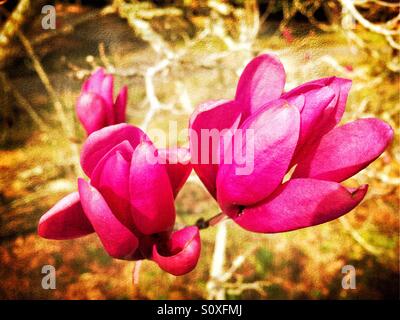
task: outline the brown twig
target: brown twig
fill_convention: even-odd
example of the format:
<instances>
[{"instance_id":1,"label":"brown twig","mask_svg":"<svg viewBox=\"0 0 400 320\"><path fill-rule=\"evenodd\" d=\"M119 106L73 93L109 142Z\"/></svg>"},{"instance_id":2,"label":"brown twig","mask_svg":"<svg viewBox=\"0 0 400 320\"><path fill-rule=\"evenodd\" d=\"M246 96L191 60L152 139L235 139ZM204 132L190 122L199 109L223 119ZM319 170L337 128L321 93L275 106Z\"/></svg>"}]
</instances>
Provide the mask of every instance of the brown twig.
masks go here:
<instances>
[{"instance_id":1,"label":"brown twig","mask_svg":"<svg viewBox=\"0 0 400 320\"><path fill-rule=\"evenodd\" d=\"M4 47L7 46L18 32L23 24L24 24L29 13L31 9L31 0L21 0L11 14L7 12L8 19L7 20L0 31L0 47ZM2 8L2 12L6 10Z\"/></svg>"},{"instance_id":2,"label":"brown twig","mask_svg":"<svg viewBox=\"0 0 400 320\"><path fill-rule=\"evenodd\" d=\"M29 115L39 128L42 131L48 131L49 129L50 128L46 125L42 119L36 112L29 102L12 84L5 73L4 72L0 72L0 79L4 89L10 92L14 97L16 101Z\"/></svg>"},{"instance_id":3,"label":"brown twig","mask_svg":"<svg viewBox=\"0 0 400 320\"><path fill-rule=\"evenodd\" d=\"M214 216L206 220L207 219L202 218L198 219L195 224L200 230L210 227L214 226L220 222L227 219L228 218L222 211Z\"/></svg>"},{"instance_id":4,"label":"brown twig","mask_svg":"<svg viewBox=\"0 0 400 320\"><path fill-rule=\"evenodd\" d=\"M57 93L51 84L51 82L41 63L32 46L28 38L20 31L18 31L17 35L23 46L27 52L32 62L34 68L38 76L43 84L53 103L57 114L58 119L65 134L67 138L74 137L74 129L69 124L68 118L65 113L63 105L59 99ZM73 153L73 157L75 158L75 173L80 176L82 173L80 165L79 156L79 150L77 145L71 142L71 149Z\"/></svg>"},{"instance_id":5,"label":"brown twig","mask_svg":"<svg viewBox=\"0 0 400 320\"><path fill-rule=\"evenodd\" d=\"M22 44L29 56L33 64L33 66L40 79L49 95L54 104L55 109L57 113L60 123L66 133L71 132L67 126L67 118L64 111L62 104L60 101L56 92L52 86L50 80L47 75L29 40L21 31L17 31L17 35Z\"/></svg>"}]
</instances>

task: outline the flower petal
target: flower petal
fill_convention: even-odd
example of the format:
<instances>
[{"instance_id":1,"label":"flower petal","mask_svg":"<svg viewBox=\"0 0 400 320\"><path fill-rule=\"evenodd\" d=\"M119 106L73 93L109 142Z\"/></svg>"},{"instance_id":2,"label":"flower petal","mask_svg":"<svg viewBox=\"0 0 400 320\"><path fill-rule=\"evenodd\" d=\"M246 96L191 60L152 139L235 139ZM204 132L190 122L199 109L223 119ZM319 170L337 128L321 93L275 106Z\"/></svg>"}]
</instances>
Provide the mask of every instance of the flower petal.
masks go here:
<instances>
[{"instance_id":1,"label":"flower petal","mask_svg":"<svg viewBox=\"0 0 400 320\"><path fill-rule=\"evenodd\" d=\"M224 212L232 205L249 205L257 202L268 196L281 182L287 171L298 140L300 121L299 110L294 106L289 105L283 100L275 100L246 120L236 133L234 139L235 148L234 158L231 164L225 163L220 165L217 178L218 201Z\"/></svg>"},{"instance_id":2,"label":"flower petal","mask_svg":"<svg viewBox=\"0 0 400 320\"><path fill-rule=\"evenodd\" d=\"M378 119L371 118L369 119L360 119L341 126L334 129L324 136L321 140L298 164L292 177L306 177L339 182L345 180L358 172L367 166L378 157L387 147L390 143L393 137L393 131L389 125Z\"/></svg>"},{"instance_id":3,"label":"flower petal","mask_svg":"<svg viewBox=\"0 0 400 320\"><path fill-rule=\"evenodd\" d=\"M253 59L245 68L241 76L237 87L235 99L242 105L249 109L245 113L245 117L255 112L262 106L268 102L279 98L283 91L285 83L286 77L285 71L283 66L279 59L273 55L269 54L263 54Z\"/></svg>"},{"instance_id":4,"label":"flower petal","mask_svg":"<svg viewBox=\"0 0 400 320\"><path fill-rule=\"evenodd\" d=\"M117 218L126 226L131 229L133 228L133 223L130 211L129 184L129 177L130 165L133 149L127 140L116 146L101 159L95 169L93 170L91 178L91 183L102 195L110 207Z\"/></svg>"},{"instance_id":5,"label":"flower petal","mask_svg":"<svg viewBox=\"0 0 400 320\"><path fill-rule=\"evenodd\" d=\"M58 202L47 212L40 218L38 229L38 234L44 238L58 240L71 239L87 235L95 231L84 213L82 209L78 192L74 192L64 197Z\"/></svg>"},{"instance_id":6,"label":"flower petal","mask_svg":"<svg viewBox=\"0 0 400 320\"><path fill-rule=\"evenodd\" d=\"M311 81L300 86L282 96L287 99L299 93L304 95L308 95L308 103L319 106L316 110L323 111L315 113L310 106L304 108L309 115L307 120L308 124L306 130L302 130L300 142L298 145L292 160L292 165L299 162L303 158L314 148L318 145L321 138L339 123L344 112L349 91L351 87L351 80L333 77L329 77ZM333 90L334 96L324 109L323 107L330 98L330 94ZM324 90L327 95L322 101ZM301 118L305 117L302 110Z\"/></svg>"},{"instance_id":7,"label":"flower petal","mask_svg":"<svg viewBox=\"0 0 400 320\"><path fill-rule=\"evenodd\" d=\"M335 95L334 91L328 87L321 87L323 88L311 90L303 95L305 99L304 105L301 112L301 116L300 135L298 144L298 148L303 144L309 139L311 135L317 135L324 130L324 122L322 121L324 113L329 106Z\"/></svg>"},{"instance_id":8,"label":"flower petal","mask_svg":"<svg viewBox=\"0 0 400 320\"><path fill-rule=\"evenodd\" d=\"M300 94L300 95L288 97L289 98L281 98L288 102L288 104L295 106L300 111L298 112L302 112L303 109L305 104L305 96L302 94Z\"/></svg>"},{"instance_id":9,"label":"flower petal","mask_svg":"<svg viewBox=\"0 0 400 320\"><path fill-rule=\"evenodd\" d=\"M100 67L95 70L91 75L84 83L82 89L82 91L89 92L97 93L97 94L101 95L101 88L104 77L105 76L104 69Z\"/></svg>"},{"instance_id":10,"label":"flower petal","mask_svg":"<svg viewBox=\"0 0 400 320\"><path fill-rule=\"evenodd\" d=\"M87 139L82 148L81 155L81 165L84 172L90 177L95 167L102 157L106 154L115 146L125 140L129 141L133 149L142 141L147 141L148 139L145 133L141 129L124 123L106 127L91 134Z\"/></svg>"},{"instance_id":11,"label":"flower petal","mask_svg":"<svg viewBox=\"0 0 400 320\"><path fill-rule=\"evenodd\" d=\"M226 130L233 132L239 124L241 117L239 106L235 101L221 101L210 101L200 105L191 117L189 127L189 133L191 160L195 171L205 186L212 196L216 197L216 177L220 160L221 138Z\"/></svg>"},{"instance_id":12,"label":"flower petal","mask_svg":"<svg viewBox=\"0 0 400 320\"><path fill-rule=\"evenodd\" d=\"M170 181L174 196L175 198L178 193L188 178L192 170L192 166L190 162L190 151L186 148L169 148L167 149L159 149L158 153L161 159L163 159L166 164L167 173Z\"/></svg>"},{"instance_id":13,"label":"flower petal","mask_svg":"<svg viewBox=\"0 0 400 320\"><path fill-rule=\"evenodd\" d=\"M320 89L324 87L325 80L323 79L319 79L321 80L315 80L308 82L296 87L289 91L283 94L282 94L281 98L287 100L288 100L294 97L305 94L313 90Z\"/></svg>"},{"instance_id":14,"label":"flower petal","mask_svg":"<svg viewBox=\"0 0 400 320\"><path fill-rule=\"evenodd\" d=\"M122 123L126 121L126 111L128 95L128 90L127 86L123 86L118 95L116 99L115 106L114 105L115 119L115 123Z\"/></svg>"},{"instance_id":15,"label":"flower petal","mask_svg":"<svg viewBox=\"0 0 400 320\"><path fill-rule=\"evenodd\" d=\"M158 163L156 157L158 152L150 142L142 142L135 150L131 160L129 189L130 193L130 201L132 209L133 220L138 230L145 234L150 234L162 232L172 229L175 219L175 211L173 193L165 165Z\"/></svg>"},{"instance_id":16,"label":"flower petal","mask_svg":"<svg viewBox=\"0 0 400 320\"><path fill-rule=\"evenodd\" d=\"M94 93L84 93L79 96L76 105L76 110L78 118L82 124L86 131L88 135L95 131L107 126L107 112L105 102L102 97Z\"/></svg>"},{"instance_id":17,"label":"flower petal","mask_svg":"<svg viewBox=\"0 0 400 320\"><path fill-rule=\"evenodd\" d=\"M331 118L331 121L327 121L327 131L336 126L341 120L344 113L347 101L348 95L352 85L352 81L348 79L335 77L328 78L322 79L319 81L324 81L329 87L335 91L335 96L337 97L337 101L335 107L334 117Z\"/></svg>"},{"instance_id":18,"label":"flower petal","mask_svg":"<svg viewBox=\"0 0 400 320\"><path fill-rule=\"evenodd\" d=\"M197 263L200 256L201 246L200 237L198 228L194 226L190 226L175 232L171 236L170 240L163 246L154 244L153 249L153 254L152 258L159 266L163 270L177 276L185 274L193 270Z\"/></svg>"},{"instance_id":19,"label":"flower petal","mask_svg":"<svg viewBox=\"0 0 400 320\"><path fill-rule=\"evenodd\" d=\"M352 84L351 80L343 78L331 77L323 78L311 81L300 86L290 91L285 95L291 95L295 94L299 92L305 93L314 91L319 85L321 89L327 87L334 91L334 98L330 103L326 111L323 115L320 120L320 126L323 131L320 136L329 131L337 125L340 121L342 117L345 110L348 95Z\"/></svg>"},{"instance_id":20,"label":"flower petal","mask_svg":"<svg viewBox=\"0 0 400 320\"><path fill-rule=\"evenodd\" d=\"M103 98L106 103L107 111L107 116L108 124L110 125L115 124L114 109L113 92L114 80L112 75L105 75L102 83L101 90L101 94Z\"/></svg>"},{"instance_id":21,"label":"flower petal","mask_svg":"<svg viewBox=\"0 0 400 320\"><path fill-rule=\"evenodd\" d=\"M268 233L274 233L294 230L324 223L337 218L348 212L358 205L364 197L368 188L367 184L359 187L360 188L352 189L346 188L335 182L311 179L292 179L282 185L268 198L259 204L251 207L245 208L241 215L233 220L245 229L253 232Z\"/></svg>"},{"instance_id":22,"label":"flower petal","mask_svg":"<svg viewBox=\"0 0 400 320\"><path fill-rule=\"evenodd\" d=\"M113 257L119 259L124 259L128 260L133 257L138 246L138 240L136 236L116 218L106 202L98 190L82 179L78 179L78 186L83 210L93 226L103 245L108 254Z\"/></svg>"},{"instance_id":23,"label":"flower petal","mask_svg":"<svg viewBox=\"0 0 400 320\"><path fill-rule=\"evenodd\" d=\"M289 99L294 96L301 94L306 94L311 92L326 87L330 88L334 93L334 98L331 103L330 108L332 108L332 112L324 114L324 119L321 119L321 122L324 122L325 133L329 131L339 123L345 110L347 99L351 86L351 80L343 78L333 77L329 77L327 78L323 78L311 81L301 85L282 95L282 99Z\"/></svg>"}]
</instances>

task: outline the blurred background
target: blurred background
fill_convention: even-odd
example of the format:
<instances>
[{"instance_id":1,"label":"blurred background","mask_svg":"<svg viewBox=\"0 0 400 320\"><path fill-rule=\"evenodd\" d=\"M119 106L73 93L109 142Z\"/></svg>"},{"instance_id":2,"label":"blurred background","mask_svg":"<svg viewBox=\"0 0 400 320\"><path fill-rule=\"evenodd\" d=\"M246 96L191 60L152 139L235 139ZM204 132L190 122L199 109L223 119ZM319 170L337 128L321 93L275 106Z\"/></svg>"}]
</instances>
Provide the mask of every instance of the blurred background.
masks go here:
<instances>
[{"instance_id":1,"label":"blurred background","mask_svg":"<svg viewBox=\"0 0 400 320\"><path fill-rule=\"evenodd\" d=\"M211 298L230 299L399 299L399 293L399 88L399 44L400 6L397 0L331 0L325 1L291 0L172 0L58 1L0 0L0 299L190 299ZM83 80L100 65L116 76L117 89L126 83L129 87L128 121L145 130L156 128L167 130L169 121L178 121L179 130L187 126L189 116L200 101L233 97L238 77L247 62L260 52L273 52L283 61L288 75L286 90L312 79L333 75L353 79L353 84L343 122L362 117L380 117L396 130L396 137L391 147L375 162L347 183L353 185L368 183L371 187L363 203L343 218L320 226L282 234L264 235L247 232L229 222L202 231L202 254L197 268L186 276L175 277L163 272L153 262L143 261L139 285L132 286L133 262L113 260L104 252L96 235L68 241L52 241L39 238L35 231L40 216L62 197L76 189L76 177L82 175L78 164L80 147L85 137L74 113L75 103ZM190 225L201 217L208 218L220 211L193 173L177 200L178 224ZM42 265L54 265L57 271L56 290L42 290ZM350 264L356 269L356 289L342 289L342 267ZM49 11L42 12L43 6L51 4L56 8L55 29L43 29L42 23ZM181 146L187 145L187 139L182 137Z\"/></svg>"}]
</instances>

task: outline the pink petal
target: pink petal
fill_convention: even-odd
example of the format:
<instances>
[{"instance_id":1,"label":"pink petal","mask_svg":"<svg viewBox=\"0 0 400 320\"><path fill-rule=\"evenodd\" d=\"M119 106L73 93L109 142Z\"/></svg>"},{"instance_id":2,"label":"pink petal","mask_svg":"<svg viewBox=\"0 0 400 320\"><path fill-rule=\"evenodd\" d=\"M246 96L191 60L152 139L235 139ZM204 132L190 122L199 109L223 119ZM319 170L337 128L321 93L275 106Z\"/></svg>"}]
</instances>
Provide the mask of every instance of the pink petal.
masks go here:
<instances>
[{"instance_id":1,"label":"pink petal","mask_svg":"<svg viewBox=\"0 0 400 320\"><path fill-rule=\"evenodd\" d=\"M305 98L304 94L301 94L297 96L291 96L285 99L288 103L289 104L294 106L300 111L298 112L302 112L303 109L305 104Z\"/></svg>"},{"instance_id":2,"label":"pink petal","mask_svg":"<svg viewBox=\"0 0 400 320\"><path fill-rule=\"evenodd\" d=\"M248 109L245 113L245 117L253 113L262 106L268 102L279 98L283 91L286 78L284 67L276 56L269 54L263 54L253 59L245 68L241 76L237 87L235 99L244 107L245 105Z\"/></svg>"},{"instance_id":3,"label":"pink petal","mask_svg":"<svg viewBox=\"0 0 400 320\"><path fill-rule=\"evenodd\" d=\"M110 125L115 124L114 109L113 90L114 80L112 75L106 75L102 83L101 90L101 94L103 98L106 103L108 124Z\"/></svg>"},{"instance_id":4,"label":"pink petal","mask_svg":"<svg viewBox=\"0 0 400 320\"><path fill-rule=\"evenodd\" d=\"M128 95L128 90L127 86L123 86L118 95L114 106L115 119L115 123L122 123L126 121L126 111Z\"/></svg>"},{"instance_id":5,"label":"pink petal","mask_svg":"<svg viewBox=\"0 0 400 320\"><path fill-rule=\"evenodd\" d=\"M241 117L239 106L235 101L221 101L210 101L200 105L190 118L189 128L190 150L193 167L199 177L212 196L216 197L216 177L219 164L221 160L220 156L221 140L223 134L223 130L234 132L239 124ZM213 139L214 134L216 138Z\"/></svg>"},{"instance_id":6,"label":"pink petal","mask_svg":"<svg viewBox=\"0 0 400 320\"><path fill-rule=\"evenodd\" d=\"M292 90L284 95L284 98L289 99L299 93L308 96L306 104L312 103L314 106L316 103L321 107L317 110L322 110L321 108L330 98L331 93L333 90L334 96L321 113L310 113L314 116L308 122L306 133L301 133L301 140L293 157L292 164L299 162L304 157L318 144L322 136L324 135L337 125L341 119L346 105L347 98L351 85L351 80L341 78L331 77L329 78L323 78L306 83ZM321 96L324 91L328 93L324 100L326 101L321 101L318 95ZM306 107L304 109L309 110L308 113L314 108ZM302 110L301 118L304 118Z\"/></svg>"},{"instance_id":7,"label":"pink petal","mask_svg":"<svg viewBox=\"0 0 400 320\"><path fill-rule=\"evenodd\" d=\"M304 94L309 93L319 88L321 89L327 87L334 91L334 98L331 102L327 111L320 120L321 126L324 130L323 134L329 131L339 123L342 117L345 110L347 99L351 86L351 80L342 78L333 77L329 77L311 81L300 86L296 88L285 94L282 98L287 98L291 96L296 95L300 93Z\"/></svg>"},{"instance_id":8,"label":"pink petal","mask_svg":"<svg viewBox=\"0 0 400 320\"><path fill-rule=\"evenodd\" d=\"M95 131L107 126L107 122L106 107L105 103L102 97L94 93L84 93L79 96L76 105L76 110L78 118L82 124L86 131L88 135Z\"/></svg>"},{"instance_id":9,"label":"pink petal","mask_svg":"<svg viewBox=\"0 0 400 320\"><path fill-rule=\"evenodd\" d=\"M195 266L196 266L200 256L201 246L199 231L197 227L191 226L180 230L173 233L169 241L163 245L153 245L153 256L152 258L159 266L163 270L177 276L185 274L193 270Z\"/></svg>"},{"instance_id":10,"label":"pink petal","mask_svg":"<svg viewBox=\"0 0 400 320\"><path fill-rule=\"evenodd\" d=\"M119 259L125 259L129 260L133 257L138 246L138 240L136 236L116 218L101 194L93 187L83 179L79 179L78 182L79 193L83 209L94 228L108 254L113 257Z\"/></svg>"},{"instance_id":11,"label":"pink petal","mask_svg":"<svg viewBox=\"0 0 400 320\"><path fill-rule=\"evenodd\" d=\"M324 87L325 87L325 80L323 79L319 79L321 80L316 80L308 82L296 87L289 91L283 94L282 94L281 98L284 99L288 100L294 97L305 94L313 90L320 89Z\"/></svg>"},{"instance_id":12,"label":"pink petal","mask_svg":"<svg viewBox=\"0 0 400 320\"><path fill-rule=\"evenodd\" d=\"M190 162L190 151L186 148L169 148L167 149L159 149L158 153L161 159L163 159L166 164L167 173L170 181L174 196L175 198L181 189L188 178L192 170L192 166Z\"/></svg>"},{"instance_id":13,"label":"pink petal","mask_svg":"<svg viewBox=\"0 0 400 320\"><path fill-rule=\"evenodd\" d=\"M103 68L97 68L92 74L84 83L82 90L82 91L89 92L98 93L96 94L101 94L101 88L104 77L105 76Z\"/></svg>"},{"instance_id":14,"label":"pink petal","mask_svg":"<svg viewBox=\"0 0 400 320\"><path fill-rule=\"evenodd\" d=\"M143 142L135 149L132 159L130 170L130 182L129 187L133 218L135 225L139 231L145 234L151 234L169 230L172 228L175 221L175 211L173 193L165 165L150 160L157 152L153 145L148 142Z\"/></svg>"},{"instance_id":15,"label":"pink petal","mask_svg":"<svg viewBox=\"0 0 400 320\"><path fill-rule=\"evenodd\" d=\"M129 178L130 164L133 150L128 141L125 141L116 146L101 159L95 169L93 170L91 178L91 183L102 195L120 222L129 228L133 228L133 223L130 212L129 185Z\"/></svg>"},{"instance_id":16,"label":"pink petal","mask_svg":"<svg viewBox=\"0 0 400 320\"><path fill-rule=\"evenodd\" d=\"M74 192L66 196L58 202L47 212L40 219L38 227L38 234L44 238L58 240L71 239L87 235L95 231L94 230L82 209L78 192Z\"/></svg>"},{"instance_id":17,"label":"pink petal","mask_svg":"<svg viewBox=\"0 0 400 320\"><path fill-rule=\"evenodd\" d=\"M328 87L321 87L323 88L311 90L310 92L304 94L305 100L304 105L301 112L301 125L300 136L298 144L298 148L303 144L313 135L317 135L324 130L322 121L324 113L329 106L335 95L334 91Z\"/></svg>"},{"instance_id":18,"label":"pink petal","mask_svg":"<svg viewBox=\"0 0 400 320\"><path fill-rule=\"evenodd\" d=\"M133 149L142 141L147 141L148 139L145 133L141 129L124 123L106 127L91 134L87 139L82 148L81 155L81 165L84 172L90 177L94 168L104 155L110 151L115 146L125 140L129 141Z\"/></svg>"},{"instance_id":19,"label":"pink petal","mask_svg":"<svg viewBox=\"0 0 400 320\"><path fill-rule=\"evenodd\" d=\"M288 169L291 159L297 143L299 134L300 118L297 108L289 105L284 100L277 100L270 103L272 107L268 104L265 108L248 118L239 129L235 135L234 140L239 139L242 134L242 146L234 155L233 163L220 165L217 178L218 201L223 211L228 210L229 206L234 205L249 205L257 202L268 196L281 182ZM245 157L246 162L241 164L237 161L240 151ZM253 130L254 138L251 140L251 130Z\"/></svg>"},{"instance_id":20,"label":"pink petal","mask_svg":"<svg viewBox=\"0 0 400 320\"><path fill-rule=\"evenodd\" d=\"M367 192L368 186L364 185L355 189L346 188L335 182L310 179L292 179L282 185L268 198L259 204L245 209L239 217L234 218L234 221L245 229L253 232L270 233L284 232L321 224L337 218L350 211L359 204Z\"/></svg>"},{"instance_id":21,"label":"pink petal","mask_svg":"<svg viewBox=\"0 0 400 320\"><path fill-rule=\"evenodd\" d=\"M385 150L392 140L393 136L393 131L389 125L378 119L371 118L369 119L360 119L341 126L334 129L324 136L321 140L298 164L292 177L306 177L339 182L345 180L358 172L367 166L378 157Z\"/></svg>"},{"instance_id":22,"label":"pink petal","mask_svg":"<svg viewBox=\"0 0 400 320\"><path fill-rule=\"evenodd\" d=\"M330 122L328 121L327 126L329 129L335 127L340 121L344 113L346 106L348 95L351 88L352 82L351 80L342 78L332 77L333 78L320 79L323 81L325 80L326 84L335 91L337 99L334 116Z\"/></svg>"}]
</instances>

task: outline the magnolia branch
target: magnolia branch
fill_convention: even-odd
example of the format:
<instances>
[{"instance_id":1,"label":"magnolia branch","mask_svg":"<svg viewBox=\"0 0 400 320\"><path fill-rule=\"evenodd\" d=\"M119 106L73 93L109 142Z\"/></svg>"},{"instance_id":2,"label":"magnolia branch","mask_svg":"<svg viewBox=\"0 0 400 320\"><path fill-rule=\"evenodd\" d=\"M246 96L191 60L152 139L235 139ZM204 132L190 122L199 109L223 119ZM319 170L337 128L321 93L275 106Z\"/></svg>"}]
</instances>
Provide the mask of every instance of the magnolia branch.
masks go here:
<instances>
[{"instance_id":1,"label":"magnolia branch","mask_svg":"<svg viewBox=\"0 0 400 320\"><path fill-rule=\"evenodd\" d=\"M58 119L66 137L73 140L74 135L74 131L71 125L69 120L66 115L63 104L61 102L56 91L53 87L50 80L32 46L28 38L20 31L18 31L17 35L19 39L30 58L32 62L34 68L38 76L45 88L52 101L57 114ZM71 151L72 151L75 163L74 167L76 175L81 175L81 168L79 158L79 151L78 147L75 143L71 143Z\"/></svg>"},{"instance_id":2,"label":"magnolia branch","mask_svg":"<svg viewBox=\"0 0 400 320\"><path fill-rule=\"evenodd\" d=\"M210 278L207 284L208 295L208 299L214 299L221 300L225 299L225 290L221 283L220 279L224 273L225 253L226 247L227 229L226 222L220 223L217 227L217 232L215 240L214 251L210 271Z\"/></svg>"},{"instance_id":3,"label":"magnolia branch","mask_svg":"<svg viewBox=\"0 0 400 320\"><path fill-rule=\"evenodd\" d=\"M341 3L356 20L363 26L367 29L376 33L378 33L387 36L399 35L399 31L397 30L391 30L387 28L386 28L382 25L374 24L369 21L363 17L355 7L352 1L345 0L341 0Z\"/></svg>"},{"instance_id":4,"label":"magnolia branch","mask_svg":"<svg viewBox=\"0 0 400 320\"><path fill-rule=\"evenodd\" d=\"M210 227L214 226L219 223L227 219L228 218L222 211L214 216L206 220L207 219L202 218L198 219L195 225L201 230Z\"/></svg>"}]
</instances>

